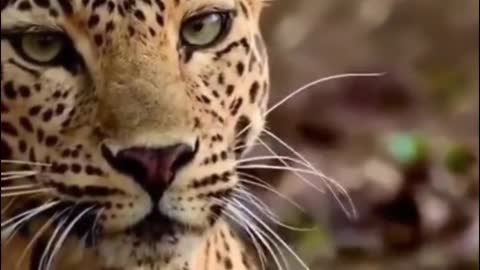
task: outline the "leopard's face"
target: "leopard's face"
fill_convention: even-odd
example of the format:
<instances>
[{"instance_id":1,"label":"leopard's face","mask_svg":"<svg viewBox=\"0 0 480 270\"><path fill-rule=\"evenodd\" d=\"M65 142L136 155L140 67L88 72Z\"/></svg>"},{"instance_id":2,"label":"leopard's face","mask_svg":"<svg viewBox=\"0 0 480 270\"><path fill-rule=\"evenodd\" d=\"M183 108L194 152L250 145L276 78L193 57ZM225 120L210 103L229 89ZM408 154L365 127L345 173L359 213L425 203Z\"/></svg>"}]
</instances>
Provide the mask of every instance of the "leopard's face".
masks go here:
<instances>
[{"instance_id":1,"label":"leopard's face","mask_svg":"<svg viewBox=\"0 0 480 270\"><path fill-rule=\"evenodd\" d=\"M42 192L31 196L19 196L16 201L26 204L31 200L60 202L43 214L50 217L74 211L89 229L94 226L95 243L90 244L99 256L104 267L122 267L147 263L155 258L163 258L165 264L177 258L185 259L222 214L223 202L237 185L238 179L235 170L238 159L262 130L267 99L268 77L267 58L258 26L262 0L26 0L12 1L2 0L1 27L1 113L1 160L15 160L44 163L50 166L30 165L25 168L39 171L33 177L8 182L13 186L21 182L36 185Z\"/></svg>"}]
</instances>

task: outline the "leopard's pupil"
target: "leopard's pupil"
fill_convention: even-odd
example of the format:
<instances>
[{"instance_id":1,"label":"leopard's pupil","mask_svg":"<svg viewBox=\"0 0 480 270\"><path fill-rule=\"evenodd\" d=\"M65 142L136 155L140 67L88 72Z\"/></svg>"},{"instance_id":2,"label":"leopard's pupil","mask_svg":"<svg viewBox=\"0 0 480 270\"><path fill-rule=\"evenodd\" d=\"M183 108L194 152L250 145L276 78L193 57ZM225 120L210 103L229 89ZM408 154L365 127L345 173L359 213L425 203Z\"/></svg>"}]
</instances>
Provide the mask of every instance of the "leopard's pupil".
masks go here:
<instances>
[{"instance_id":1,"label":"leopard's pupil","mask_svg":"<svg viewBox=\"0 0 480 270\"><path fill-rule=\"evenodd\" d=\"M202 22L198 22L193 25L192 27L195 32L201 32L203 30L204 26L205 25L203 21Z\"/></svg>"}]
</instances>

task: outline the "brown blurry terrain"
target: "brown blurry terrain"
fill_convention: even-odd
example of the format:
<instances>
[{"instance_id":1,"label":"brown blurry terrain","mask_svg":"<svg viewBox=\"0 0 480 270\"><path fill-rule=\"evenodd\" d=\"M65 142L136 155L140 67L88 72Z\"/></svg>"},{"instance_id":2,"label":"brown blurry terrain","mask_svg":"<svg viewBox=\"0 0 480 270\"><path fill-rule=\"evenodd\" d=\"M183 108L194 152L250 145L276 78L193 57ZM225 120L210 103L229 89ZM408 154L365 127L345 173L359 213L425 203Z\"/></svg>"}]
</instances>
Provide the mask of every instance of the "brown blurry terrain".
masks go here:
<instances>
[{"instance_id":1,"label":"brown blurry terrain","mask_svg":"<svg viewBox=\"0 0 480 270\"><path fill-rule=\"evenodd\" d=\"M272 88L271 105L302 85L318 78L344 72L387 72L384 77L343 79L321 84L297 96L273 112L269 117L268 128L301 153L320 170L333 178L348 190L358 211L356 220L347 218L339 203L327 192L321 194L291 172L257 169L249 171L274 185L281 192L296 200L305 210L305 214L271 192L256 190L258 195L288 224L307 227L317 226L316 230L300 232L276 228L313 270L368 269L414 270L429 269L478 269L478 206L478 135L479 122L478 37L478 0L443 1L439 0L276 0L266 11L263 27L271 59ZM293 155L265 134L263 138L279 155ZM306 175L307 179L320 186L326 187L320 178ZM258 146L250 155L269 155L267 151ZM287 256L292 262L292 270L301 269L291 256ZM348 202L344 195L341 200L348 208Z\"/></svg>"}]
</instances>

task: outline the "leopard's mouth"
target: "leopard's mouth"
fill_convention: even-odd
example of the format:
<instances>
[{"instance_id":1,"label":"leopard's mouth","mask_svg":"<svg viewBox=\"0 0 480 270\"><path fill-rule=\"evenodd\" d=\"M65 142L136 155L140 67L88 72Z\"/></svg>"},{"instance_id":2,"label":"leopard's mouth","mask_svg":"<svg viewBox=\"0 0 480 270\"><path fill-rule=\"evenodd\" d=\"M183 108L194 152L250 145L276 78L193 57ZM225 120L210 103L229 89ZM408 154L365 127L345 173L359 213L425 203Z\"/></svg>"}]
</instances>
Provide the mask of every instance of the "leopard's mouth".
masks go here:
<instances>
[{"instance_id":1,"label":"leopard's mouth","mask_svg":"<svg viewBox=\"0 0 480 270\"><path fill-rule=\"evenodd\" d=\"M179 227L183 227L181 224L163 214L158 211L153 211L140 221L131 227L124 231L129 234L133 234L137 239L147 241L158 242L163 240L166 238L172 238L175 234Z\"/></svg>"}]
</instances>

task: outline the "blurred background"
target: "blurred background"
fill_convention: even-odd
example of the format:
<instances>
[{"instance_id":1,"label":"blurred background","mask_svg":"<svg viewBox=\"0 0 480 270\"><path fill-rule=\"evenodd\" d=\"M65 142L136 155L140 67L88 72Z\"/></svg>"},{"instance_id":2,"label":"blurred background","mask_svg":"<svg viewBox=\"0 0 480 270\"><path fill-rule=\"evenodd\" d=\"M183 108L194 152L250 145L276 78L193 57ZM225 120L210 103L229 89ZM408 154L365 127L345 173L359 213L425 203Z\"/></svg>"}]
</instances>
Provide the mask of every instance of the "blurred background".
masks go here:
<instances>
[{"instance_id":1,"label":"blurred background","mask_svg":"<svg viewBox=\"0 0 480 270\"><path fill-rule=\"evenodd\" d=\"M340 203L328 192L320 193L292 172L263 169L248 170L249 174L257 176L300 204L303 212L279 196L262 188L252 188L286 224L309 228L316 226L315 230L299 232L272 225L313 270L377 270L478 269L479 235L479 175L478 171L479 87L478 71L479 0L275 0L267 9L262 24L270 55L272 82L272 105L299 87L318 78L345 72L386 72L386 76L373 78L352 78L323 83L297 96L270 114L268 129L298 151L318 169L334 179L348 190L357 210L357 218L348 218L349 205L347 197L339 195ZM262 138L278 155L295 155L266 134ZM326 186L320 177L305 175L306 179L322 188ZM255 147L250 156L271 155L263 147ZM293 270L301 269L292 256L287 255ZM268 162L272 165L284 166L277 162ZM347 208L347 215L342 208L342 204Z\"/></svg>"}]
</instances>

